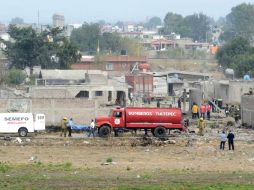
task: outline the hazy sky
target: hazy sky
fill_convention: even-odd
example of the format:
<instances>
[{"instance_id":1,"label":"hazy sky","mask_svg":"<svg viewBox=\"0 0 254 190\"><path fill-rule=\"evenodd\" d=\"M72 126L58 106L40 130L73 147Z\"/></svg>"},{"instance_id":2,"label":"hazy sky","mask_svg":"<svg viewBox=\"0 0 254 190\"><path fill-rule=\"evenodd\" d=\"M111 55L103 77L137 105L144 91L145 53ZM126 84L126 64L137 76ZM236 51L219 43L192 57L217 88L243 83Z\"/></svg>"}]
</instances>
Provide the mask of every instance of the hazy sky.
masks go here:
<instances>
[{"instance_id":1,"label":"hazy sky","mask_svg":"<svg viewBox=\"0 0 254 190\"><path fill-rule=\"evenodd\" d=\"M154 16L158 16L163 19L168 11L180 14L184 16L201 12L216 19L222 16L226 16L230 11L232 7L244 2L254 4L254 0L0 0L0 22L7 23L14 17L19 17L23 18L25 22L33 23L37 23L38 9L41 23L52 23L52 15L55 13L59 13L65 16L66 23L76 23L91 22L100 20L104 20L109 22L124 21L143 21Z\"/></svg>"}]
</instances>

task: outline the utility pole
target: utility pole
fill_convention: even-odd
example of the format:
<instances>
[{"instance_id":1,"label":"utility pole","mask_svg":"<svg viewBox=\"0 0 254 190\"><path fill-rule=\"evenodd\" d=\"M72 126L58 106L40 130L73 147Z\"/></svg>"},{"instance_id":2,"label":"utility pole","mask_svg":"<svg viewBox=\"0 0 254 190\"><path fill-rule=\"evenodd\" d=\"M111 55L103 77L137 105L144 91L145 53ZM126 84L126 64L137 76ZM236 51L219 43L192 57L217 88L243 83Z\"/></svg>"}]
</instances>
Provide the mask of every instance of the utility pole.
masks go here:
<instances>
[{"instance_id":1,"label":"utility pole","mask_svg":"<svg viewBox=\"0 0 254 190\"><path fill-rule=\"evenodd\" d=\"M37 28L39 31L40 25L40 13L38 8L37 15ZM41 30L40 31L41 33Z\"/></svg>"}]
</instances>

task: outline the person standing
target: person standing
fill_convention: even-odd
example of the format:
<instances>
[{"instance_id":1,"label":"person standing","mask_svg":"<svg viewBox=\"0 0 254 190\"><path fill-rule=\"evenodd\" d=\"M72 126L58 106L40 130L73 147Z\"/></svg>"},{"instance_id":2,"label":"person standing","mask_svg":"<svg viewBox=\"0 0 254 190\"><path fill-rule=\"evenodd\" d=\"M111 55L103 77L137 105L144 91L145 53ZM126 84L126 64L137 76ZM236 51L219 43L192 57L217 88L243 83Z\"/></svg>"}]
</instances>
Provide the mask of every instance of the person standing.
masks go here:
<instances>
[{"instance_id":1,"label":"person standing","mask_svg":"<svg viewBox=\"0 0 254 190\"><path fill-rule=\"evenodd\" d=\"M179 97L177 103L178 101L178 108L181 108L181 97Z\"/></svg>"},{"instance_id":2,"label":"person standing","mask_svg":"<svg viewBox=\"0 0 254 190\"><path fill-rule=\"evenodd\" d=\"M226 105L225 110L225 114L227 118L229 115L229 107L227 103Z\"/></svg>"},{"instance_id":3,"label":"person standing","mask_svg":"<svg viewBox=\"0 0 254 190\"><path fill-rule=\"evenodd\" d=\"M199 130L198 134L201 136L203 136L204 135L205 123L204 119L201 117L198 122L198 126Z\"/></svg>"},{"instance_id":4,"label":"person standing","mask_svg":"<svg viewBox=\"0 0 254 190\"><path fill-rule=\"evenodd\" d=\"M67 129L67 124L68 120L67 122L67 117L63 117L62 121L61 122L61 132L60 136L62 137L63 133L65 138L66 137Z\"/></svg>"},{"instance_id":5,"label":"person standing","mask_svg":"<svg viewBox=\"0 0 254 190\"><path fill-rule=\"evenodd\" d=\"M211 105L209 104L207 104L206 107L207 119L210 120L210 119Z\"/></svg>"},{"instance_id":6,"label":"person standing","mask_svg":"<svg viewBox=\"0 0 254 190\"><path fill-rule=\"evenodd\" d=\"M227 139L227 137L224 130L223 130L221 134L220 135L220 149L223 150L224 150L225 146L225 143Z\"/></svg>"},{"instance_id":7,"label":"person standing","mask_svg":"<svg viewBox=\"0 0 254 190\"><path fill-rule=\"evenodd\" d=\"M161 101L157 100L157 108L160 108L160 102Z\"/></svg>"},{"instance_id":8,"label":"person standing","mask_svg":"<svg viewBox=\"0 0 254 190\"><path fill-rule=\"evenodd\" d=\"M235 107L234 114L233 114L235 121L235 123L239 123L238 122L240 118L240 110L236 105Z\"/></svg>"},{"instance_id":9,"label":"person standing","mask_svg":"<svg viewBox=\"0 0 254 190\"><path fill-rule=\"evenodd\" d=\"M192 119L194 119L198 118L198 110L199 112L198 107L195 102L192 107Z\"/></svg>"},{"instance_id":10,"label":"person standing","mask_svg":"<svg viewBox=\"0 0 254 190\"><path fill-rule=\"evenodd\" d=\"M212 112L215 112L215 99L213 97L211 102L212 106Z\"/></svg>"},{"instance_id":11,"label":"person standing","mask_svg":"<svg viewBox=\"0 0 254 190\"><path fill-rule=\"evenodd\" d=\"M93 119L92 118L90 125L90 129L88 137L90 137L91 133L92 134L94 138L95 136L95 124Z\"/></svg>"},{"instance_id":12,"label":"person standing","mask_svg":"<svg viewBox=\"0 0 254 190\"><path fill-rule=\"evenodd\" d=\"M229 134L227 136L229 149L230 151L231 149L234 150L234 137L235 137L232 131L230 130Z\"/></svg>"},{"instance_id":13,"label":"person standing","mask_svg":"<svg viewBox=\"0 0 254 190\"><path fill-rule=\"evenodd\" d=\"M73 124L73 120L74 119L70 118L67 124L68 136L68 137L72 137L72 132Z\"/></svg>"},{"instance_id":14,"label":"person standing","mask_svg":"<svg viewBox=\"0 0 254 190\"><path fill-rule=\"evenodd\" d=\"M200 107L200 115L201 113L200 118L201 116L204 120L205 118L206 108L205 104L202 103Z\"/></svg>"}]
</instances>

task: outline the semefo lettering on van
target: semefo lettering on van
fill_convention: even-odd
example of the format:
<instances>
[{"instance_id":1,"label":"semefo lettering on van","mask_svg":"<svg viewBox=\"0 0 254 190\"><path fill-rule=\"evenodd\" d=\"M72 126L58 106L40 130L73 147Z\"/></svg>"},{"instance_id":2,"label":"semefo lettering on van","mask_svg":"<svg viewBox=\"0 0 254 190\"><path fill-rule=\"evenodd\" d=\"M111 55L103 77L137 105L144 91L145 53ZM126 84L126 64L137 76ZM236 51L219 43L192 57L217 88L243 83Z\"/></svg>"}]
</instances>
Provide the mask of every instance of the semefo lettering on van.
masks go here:
<instances>
[{"instance_id":1,"label":"semefo lettering on van","mask_svg":"<svg viewBox=\"0 0 254 190\"><path fill-rule=\"evenodd\" d=\"M28 121L29 119L29 117L5 117L4 120L7 121Z\"/></svg>"}]
</instances>

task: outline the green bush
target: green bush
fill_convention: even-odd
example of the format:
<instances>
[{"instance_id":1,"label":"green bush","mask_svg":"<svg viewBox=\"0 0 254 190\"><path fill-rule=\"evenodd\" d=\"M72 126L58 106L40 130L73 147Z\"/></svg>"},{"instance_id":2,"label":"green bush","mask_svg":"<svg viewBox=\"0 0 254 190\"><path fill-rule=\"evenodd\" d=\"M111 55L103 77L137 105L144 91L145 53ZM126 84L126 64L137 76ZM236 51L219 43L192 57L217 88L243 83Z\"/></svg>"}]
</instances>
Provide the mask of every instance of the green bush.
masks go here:
<instances>
[{"instance_id":1,"label":"green bush","mask_svg":"<svg viewBox=\"0 0 254 190\"><path fill-rule=\"evenodd\" d=\"M21 70L15 69L11 69L7 74L7 78L6 80L7 84L19 85L23 83L26 77L25 73Z\"/></svg>"},{"instance_id":2,"label":"green bush","mask_svg":"<svg viewBox=\"0 0 254 190\"><path fill-rule=\"evenodd\" d=\"M55 171L59 170L66 171L70 171L72 168L72 163L70 162L64 162L66 163L58 164L51 164L53 163L48 164L47 170L48 169L53 171L57 170Z\"/></svg>"},{"instance_id":3,"label":"green bush","mask_svg":"<svg viewBox=\"0 0 254 190\"><path fill-rule=\"evenodd\" d=\"M6 163L2 162L0 162L0 173L5 173L10 170L10 166Z\"/></svg>"},{"instance_id":4,"label":"green bush","mask_svg":"<svg viewBox=\"0 0 254 190\"><path fill-rule=\"evenodd\" d=\"M107 158L106 162L109 163L110 163L114 160L111 158Z\"/></svg>"}]
</instances>

